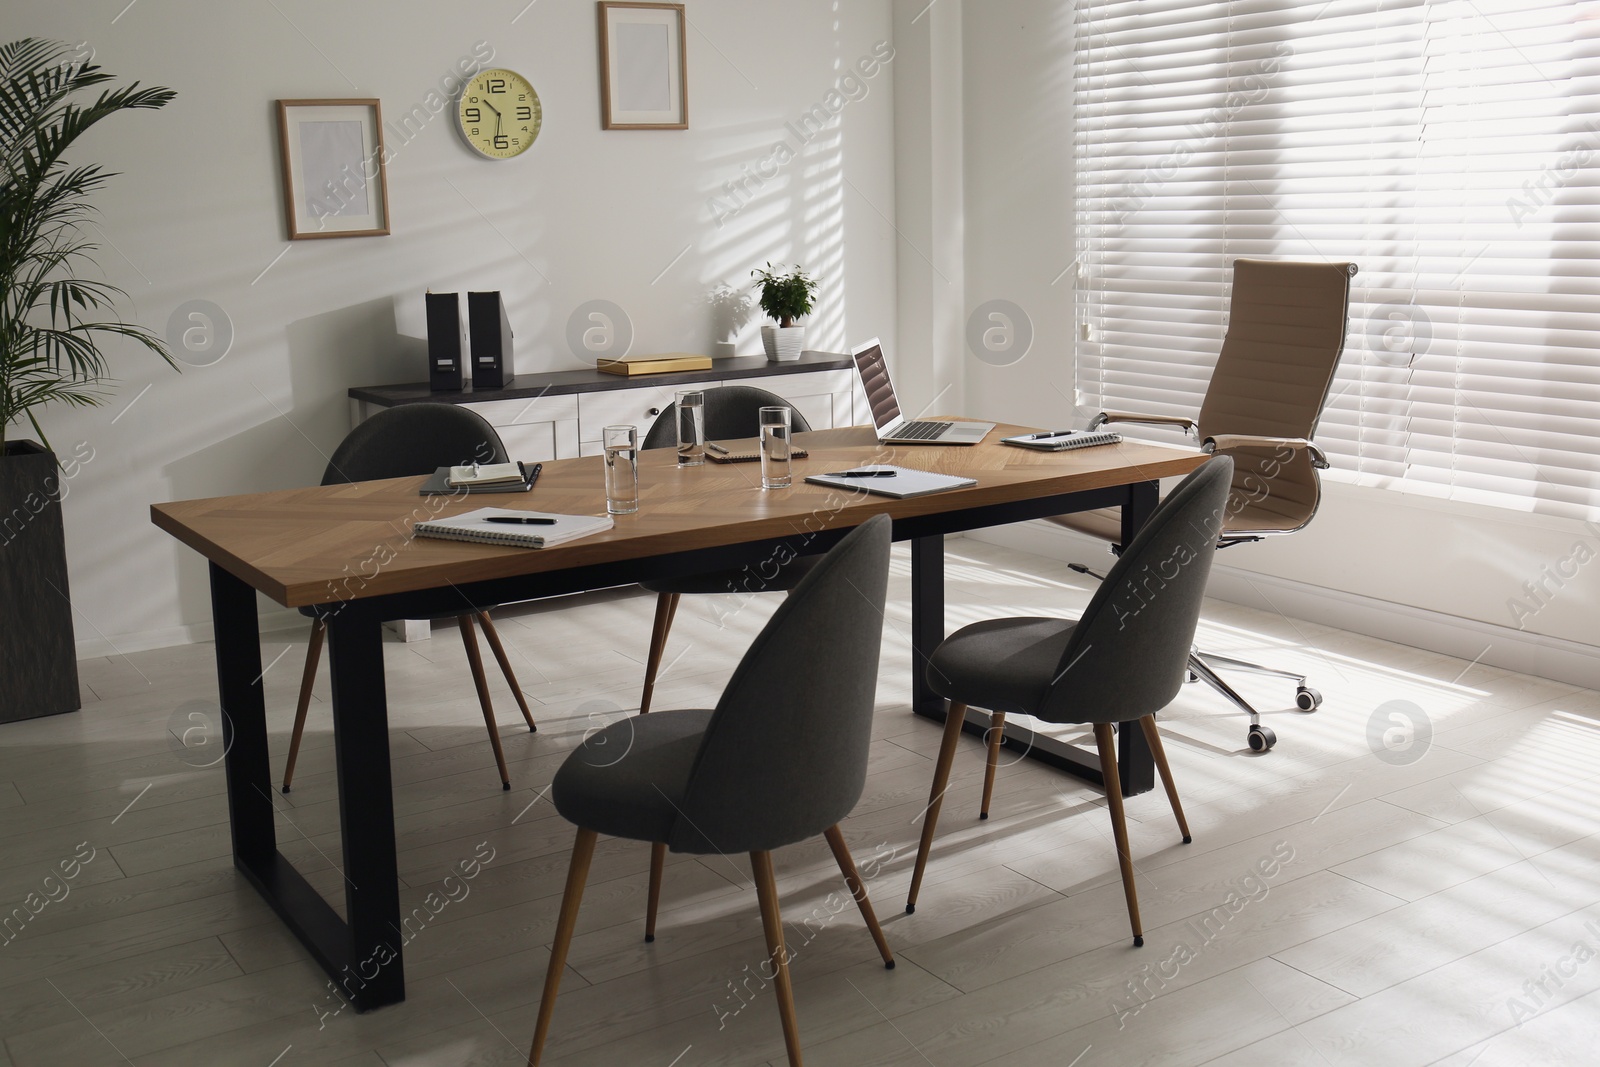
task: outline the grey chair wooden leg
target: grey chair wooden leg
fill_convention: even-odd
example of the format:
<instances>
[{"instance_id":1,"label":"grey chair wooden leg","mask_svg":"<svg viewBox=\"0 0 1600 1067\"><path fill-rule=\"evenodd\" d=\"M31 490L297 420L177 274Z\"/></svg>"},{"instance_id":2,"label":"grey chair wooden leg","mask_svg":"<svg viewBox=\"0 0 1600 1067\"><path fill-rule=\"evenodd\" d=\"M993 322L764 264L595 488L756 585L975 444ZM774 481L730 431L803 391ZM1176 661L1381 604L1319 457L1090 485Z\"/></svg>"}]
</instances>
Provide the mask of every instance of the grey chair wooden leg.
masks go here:
<instances>
[{"instance_id":1,"label":"grey chair wooden leg","mask_svg":"<svg viewBox=\"0 0 1600 1067\"><path fill-rule=\"evenodd\" d=\"M655 941L655 931L664 871L664 865L667 847L664 843L652 843L650 864L645 941L649 943Z\"/></svg>"},{"instance_id":2,"label":"grey chair wooden leg","mask_svg":"<svg viewBox=\"0 0 1600 1067\"><path fill-rule=\"evenodd\" d=\"M994 784L999 762L999 757L1004 738L1005 714L995 710L991 715L991 724L987 737L987 763L979 819L984 820L988 819Z\"/></svg>"},{"instance_id":3,"label":"grey chair wooden leg","mask_svg":"<svg viewBox=\"0 0 1600 1067\"><path fill-rule=\"evenodd\" d=\"M537 731L537 726L518 682L496 629L487 611L479 611L476 618L504 675L531 733Z\"/></svg>"},{"instance_id":4,"label":"grey chair wooden leg","mask_svg":"<svg viewBox=\"0 0 1600 1067\"><path fill-rule=\"evenodd\" d=\"M1165 789L1182 835L1183 843L1187 844L1192 842L1192 837L1183 812L1176 787L1153 714L1141 718L1140 723Z\"/></svg>"},{"instance_id":5,"label":"grey chair wooden leg","mask_svg":"<svg viewBox=\"0 0 1600 1067\"><path fill-rule=\"evenodd\" d=\"M769 957L774 971L774 984L790 1067L802 1067L802 1058L790 976L776 889L775 876L770 852L760 851L750 853L752 867Z\"/></svg>"},{"instance_id":6,"label":"grey chair wooden leg","mask_svg":"<svg viewBox=\"0 0 1600 1067\"><path fill-rule=\"evenodd\" d=\"M896 964L891 951L871 904L864 884L860 878L842 834L837 825L826 830L824 835L856 902L871 935L885 963L885 969L894 969Z\"/></svg>"},{"instance_id":7,"label":"grey chair wooden leg","mask_svg":"<svg viewBox=\"0 0 1600 1067\"><path fill-rule=\"evenodd\" d=\"M528 1067L538 1067L546 1041L565 963L572 939L588 872L596 845L597 835L595 831L580 827L576 836L554 939L552 945L545 983L538 1014L535 1033L528 1057Z\"/></svg>"},{"instance_id":8,"label":"grey chair wooden leg","mask_svg":"<svg viewBox=\"0 0 1600 1067\"><path fill-rule=\"evenodd\" d=\"M491 743L504 791L510 789L509 777L494 715L490 696L473 626L473 616L461 614L457 619Z\"/></svg>"},{"instance_id":9,"label":"grey chair wooden leg","mask_svg":"<svg viewBox=\"0 0 1600 1067\"><path fill-rule=\"evenodd\" d=\"M1142 946L1144 942L1135 886L1135 876L1125 822L1124 809L1116 758L1115 735L1109 723L1097 723L1093 725L1111 818L1114 837L1135 946Z\"/></svg>"},{"instance_id":10,"label":"grey chair wooden leg","mask_svg":"<svg viewBox=\"0 0 1600 1067\"><path fill-rule=\"evenodd\" d=\"M289 793L307 716L309 704L326 632L326 625L319 617L313 623L298 699L296 713L281 790L285 794Z\"/></svg>"},{"instance_id":11,"label":"grey chair wooden leg","mask_svg":"<svg viewBox=\"0 0 1600 1067\"><path fill-rule=\"evenodd\" d=\"M913 913L925 870L944 793L947 788L957 743L965 717L966 704L950 702L928 803L924 813L924 822L906 907L906 913Z\"/></svg>"},{"instance_id":12,"label":"grey chair wooden leg","mask_svg":"<svg viewBox=\"0 0 1600 1067\"><path fill-rule=\"evenodd\" d=\"M666 643L681 595L676 593L660 593L658 597L654 620L650 647L647 658L646 671L641 699L640 714L645 714L649 712L656 680Z\"/></svg>"}]
</instances>

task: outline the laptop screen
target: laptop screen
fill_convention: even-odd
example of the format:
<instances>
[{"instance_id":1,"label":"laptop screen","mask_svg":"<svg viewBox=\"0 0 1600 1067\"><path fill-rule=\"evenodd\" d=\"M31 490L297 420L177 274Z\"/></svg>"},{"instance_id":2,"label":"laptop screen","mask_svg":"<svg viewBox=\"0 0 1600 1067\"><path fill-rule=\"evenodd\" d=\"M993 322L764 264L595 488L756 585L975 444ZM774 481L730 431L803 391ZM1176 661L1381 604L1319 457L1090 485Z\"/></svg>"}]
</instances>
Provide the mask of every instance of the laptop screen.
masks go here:
<instances>
[{"instance_id":1,"label":"laptop screen","mask_svg":"<svg viewBox=\"0 0 1600 1067\"><path fill-rule=\"evenodd\" d=\"M875 340L853 352L857 371L866 395L875 426L881 430L901 416L881 346Z\"/></svg>"}]
</instances>

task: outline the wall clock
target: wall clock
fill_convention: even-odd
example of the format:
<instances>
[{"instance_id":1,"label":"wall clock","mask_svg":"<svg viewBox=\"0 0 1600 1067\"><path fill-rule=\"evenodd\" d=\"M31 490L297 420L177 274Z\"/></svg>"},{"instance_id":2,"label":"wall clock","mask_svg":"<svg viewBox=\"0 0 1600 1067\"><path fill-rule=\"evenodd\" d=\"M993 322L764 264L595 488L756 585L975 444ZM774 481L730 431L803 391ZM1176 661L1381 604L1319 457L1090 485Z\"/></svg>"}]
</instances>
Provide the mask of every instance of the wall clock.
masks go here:
<instances>
[{"instance_id":1,"label":"wall clock","mask_svg":"<svg viewBox=\"0 0 1600 1067\"><path fill-rule=\"evenodd\" d=\"M538 95L526 78L510 70L497 68L482 71L465 85L459 98L457 118L458 128L469 146L484 157L492 159L514 158L527 150L538 136L542 122L542 112Z\"/></svg>"}]
</instances>

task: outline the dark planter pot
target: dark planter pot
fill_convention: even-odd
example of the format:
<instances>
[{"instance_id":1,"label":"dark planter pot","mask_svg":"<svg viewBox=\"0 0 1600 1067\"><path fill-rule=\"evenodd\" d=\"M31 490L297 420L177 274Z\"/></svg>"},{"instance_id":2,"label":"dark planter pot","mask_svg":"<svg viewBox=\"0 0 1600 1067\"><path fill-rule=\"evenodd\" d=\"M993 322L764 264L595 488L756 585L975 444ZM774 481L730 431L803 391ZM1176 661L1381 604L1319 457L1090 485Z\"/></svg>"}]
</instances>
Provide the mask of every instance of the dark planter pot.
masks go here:
<instances>
[{"instance_id":1,"label":"dark planter pot","mask_svg":"<svg viewBox=\"0 0 1600 1067\"><path fill-rule=\"evenodd\" d=\"M80 700L60 498L61 478L55 455L32 441L9 442L0 456L0 723L79 710Z\"/></svg>"}]
</instances>

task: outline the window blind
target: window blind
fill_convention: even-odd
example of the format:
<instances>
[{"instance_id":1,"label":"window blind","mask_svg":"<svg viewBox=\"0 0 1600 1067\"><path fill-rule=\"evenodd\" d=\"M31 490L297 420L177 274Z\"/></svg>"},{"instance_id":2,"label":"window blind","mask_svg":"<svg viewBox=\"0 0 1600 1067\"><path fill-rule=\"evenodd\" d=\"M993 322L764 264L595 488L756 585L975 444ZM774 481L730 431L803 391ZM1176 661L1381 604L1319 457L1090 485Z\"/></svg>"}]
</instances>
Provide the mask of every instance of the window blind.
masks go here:
<instances>
[{"instance_id":1,"label":"window blind","mask_svg":"<svg viewBox=\"0 0 1600 1067\"><path fill-rule=\"evenodd\" d=\"M1231 263L1238 256L1356 262L1349 339L1316 439L1334 460L1336 477L1526 510L1583 517L1600 517L1600 9L1570 0L1328 0L1079 0L1074 69L1080 336L1076 383L1083 405L1194 415L1200 404L1226 325Z\"/></svg>"}]
</instances>

